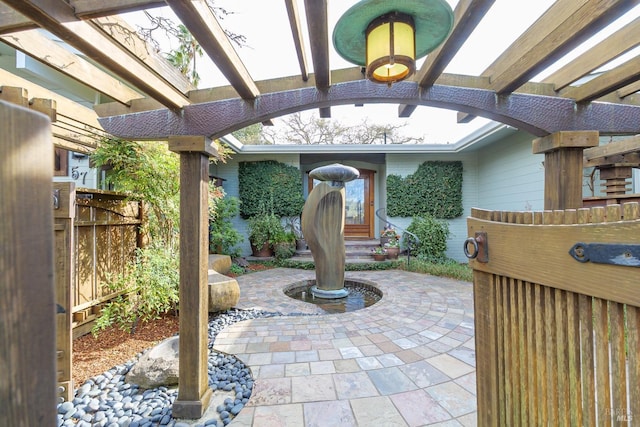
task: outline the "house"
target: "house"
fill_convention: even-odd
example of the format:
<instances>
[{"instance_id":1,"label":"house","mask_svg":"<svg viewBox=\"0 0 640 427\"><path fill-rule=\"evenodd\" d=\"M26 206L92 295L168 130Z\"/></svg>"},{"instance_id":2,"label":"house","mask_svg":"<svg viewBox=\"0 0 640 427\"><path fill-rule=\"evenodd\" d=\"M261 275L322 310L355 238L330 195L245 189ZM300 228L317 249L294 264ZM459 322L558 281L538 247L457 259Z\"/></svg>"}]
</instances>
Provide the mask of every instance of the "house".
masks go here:
<instances>
[{"instance_id":1,"label":"house","mask_svg":"<svg viewBox=\"0 0 640 427\"><path fill-rule=\"evenodd\" d=\"M453 144L381 145L245 145L230 135L221 139L235 152L226 163L211 164L210 174L226 179L222 186L228 196L239 196L238 171L240 162L274 160L300 168L300 179L305 197L310 191L309 172L315 168L326 164L340 163L357 168L361 173L359 180L346 184L355 188L349 194L360 194L357 200L362 208L354 219L345 225L345 237L349 239L375 239L387 223L376 216L374 212L386 207L386 176L391 175L406 176L416 171L419 165L426 161L461 161L463 165L463 184L462 188L463 214L457 218L448 220L451 233L448 242L447 256L458 261L466 261L463 249L463 243L467 235L466 219L472 207L493 210L519 210L528 211L544 209L544 156L532 154L532 141L535 136L503 124L489 123ZM412 218L389 217L388 221L402 228L407 228ZM237 229L247 236L247 222L237 216L233 222ZM634 170L633 192L640 192L640 172ZM584 197L593 196L585 177ZM241 248L244 254L251 254L249 243L245 241ZM604 144L610 138L602 138Z\"/></svg>"}]
</instances>

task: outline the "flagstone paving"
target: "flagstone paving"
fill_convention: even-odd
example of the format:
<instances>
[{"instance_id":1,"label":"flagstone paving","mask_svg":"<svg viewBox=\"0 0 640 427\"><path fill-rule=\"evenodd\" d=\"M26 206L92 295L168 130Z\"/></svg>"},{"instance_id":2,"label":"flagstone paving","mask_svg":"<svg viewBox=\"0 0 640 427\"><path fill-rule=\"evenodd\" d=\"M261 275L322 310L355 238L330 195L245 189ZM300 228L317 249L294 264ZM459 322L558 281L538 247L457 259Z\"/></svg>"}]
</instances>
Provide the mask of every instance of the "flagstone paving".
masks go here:
<instances>
[{"instance_id":1,"label":"flagstone paving","mask_svg":"<svg viewBox=\"0 0 640 427\"><path fill-rule=\"evenodd\" d=\"M316 278L313 272L290 269L275 269L238 277L241 293L237 308L258 308L292 315L250 320L231 325L217 336L214 348L235 355L251 368L255 381L253 392L248 404L232 422L231 426L432 426L476 426L475 367L472 285L466 282L401 271L347 272L346 279L373 282L384 294L382 299L371 307L348 313L324 314L314 305L291 299L284 294L283 288L293 283Z\"/></svg>"}]
</instances>

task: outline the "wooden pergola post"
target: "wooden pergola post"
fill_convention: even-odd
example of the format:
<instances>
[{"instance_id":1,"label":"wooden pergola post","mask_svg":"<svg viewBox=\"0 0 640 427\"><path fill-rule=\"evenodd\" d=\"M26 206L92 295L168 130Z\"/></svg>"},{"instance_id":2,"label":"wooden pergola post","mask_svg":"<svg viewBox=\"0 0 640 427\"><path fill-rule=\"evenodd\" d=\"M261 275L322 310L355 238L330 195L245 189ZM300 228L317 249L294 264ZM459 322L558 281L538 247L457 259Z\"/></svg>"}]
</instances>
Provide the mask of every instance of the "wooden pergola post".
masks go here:
<instances>
[{"instance_id":1,"label":"wooden pergola post","mask_svg":"<svg viewBox=\"0 0 640 427\"><path fill-rule=\"evenodd\" d=\"M179 295L180 317L179 340L179 392L172 409L173 416L177 418L197 419L201 417L208 406L212 393L208 385L207 361L208 357L207 339L208 311L208 201L209 157L217 155L217 151L209 138L201 136L178 136L169 138L169 149L180 154L180 286Z\"/></svg>"},{"instance_id":2,"label":"wooden pergola post","mask_svg":"<svg viewBox=\"0 0 640 427\"><path fill-rule=\"evenodd\" d=\"M533 154L545 154L544 167L545 171L544 196L544 210L578 209L582 207L583 199L582 187L583 169L583 149L598 146L599 142L599 131L560 131L533 141Z\"/></svg>"},{"instance_id":3,"label":"wooden pergola post","mask_svg":"<svg viewBox=\"0 0 640 427\"><path fill-rule=\"evenodd\" d=\"M53 149L50 120L46 116L0 100L0 240L3 248L0 252L0 363L2 370L0 386L0 426L56 426L56 316L54 290L54 280L52 192L52 169Z\"/></svg>"}]
</instances>

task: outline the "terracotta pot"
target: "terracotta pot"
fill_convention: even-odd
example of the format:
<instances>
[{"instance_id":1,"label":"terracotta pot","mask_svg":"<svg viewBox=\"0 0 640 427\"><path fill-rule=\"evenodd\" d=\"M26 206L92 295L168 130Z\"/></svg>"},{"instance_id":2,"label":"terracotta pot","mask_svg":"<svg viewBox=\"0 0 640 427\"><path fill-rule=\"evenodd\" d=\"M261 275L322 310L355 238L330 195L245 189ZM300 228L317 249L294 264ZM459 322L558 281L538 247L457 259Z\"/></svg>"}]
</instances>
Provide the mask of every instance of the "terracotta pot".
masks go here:
<instances>
[{"instance_id":1,"label":"terracotta pot","mask_svg":"<svg viewBox=\"0 0 640 427\"><path fill-rule=\"evenodd\" d=\"M373 257L375 261L384 261L386 258L386 254L372 254Z\"/></svg>"},{"instance_id":2,"label":"terracotta pot","mask_svg":"<svg viewBox=\"0 0 640 427\"><path fill-rule=\"evenodd\" d=\"M388 247L390 248L386 248L387 252L387 257L390 259L396 259L398 258L400 249L397 247Z\"/></svg>"},{"instance_id":3,"label":"terracotta pot","mask_svg":"<svg viewBox=\"0 0 640 427\"><path fill-rule=\"evenodd\" d=\"M272 257L273 255L273 251L268 242L265 242L261 248L258 248L252 244L251 243L252 255L255 257Z\"/></svg>"}]
</instances>

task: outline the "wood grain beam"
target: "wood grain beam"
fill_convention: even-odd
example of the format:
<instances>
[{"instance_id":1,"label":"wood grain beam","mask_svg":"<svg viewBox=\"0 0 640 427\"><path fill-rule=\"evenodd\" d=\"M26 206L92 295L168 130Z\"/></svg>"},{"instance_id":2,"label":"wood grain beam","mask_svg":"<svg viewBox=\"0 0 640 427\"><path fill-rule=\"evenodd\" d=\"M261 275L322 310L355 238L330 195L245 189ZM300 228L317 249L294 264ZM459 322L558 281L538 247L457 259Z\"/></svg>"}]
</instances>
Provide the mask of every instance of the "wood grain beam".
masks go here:
<instances>
[{"instance_id":1,"label":"wood grain beam","mask_svg":"<svg viewBox=\"0 0 640 427\"><path fill-rule=\"evenodd\" d=\"M259 91L244 64L234 49L215 16L204 1L200 0L185 1L181 0L167 0L168 4L200 44L202 48L213 61L241 97L245 99L253 99L259 95Z\"/></svg>"},{"instance_id":2,"label":"wood grain beam","mask_svg":"<svg viewBox=\"0 0 640 427\"><path fill-rule=\"evenodd\" d=\"M91 22L109 37L117 42L124 49L137 61L144 66L148 68L158 76L167 82L182 94L186 94L195 88L187 78L182 74L158 52L137 34L137 31L119 16L107 16L94 19Z\"/></svg>"},{"instance_id":3,"label":"wood grain beam","mask_svg":"<svg viewBox=\"0 0 640 427\"><path fill-rule=\"evenodd\" d=\"M295 0L285 0L285 3L289 19L290 26L300 68L302 80L307 82L309 73L308 69L306 55L304 47L304 41L297 3Z\"/></svg>"},{"instance_id":4,"label":"wood grain beam","mask_svg":"<svg viewBox=\"0 0 640 427\"><path fill-rule=\"evenodd\" d=\"M101 130L102 128L98 122L96 113L90 109L68 99L58 94L0 68L0 81L2 85L18 87L26 89L29 97L48 99L55 100L57 105L57 114L72 118L88 126Z\"/></svg>"},{"instance_id":5,"label":"wood grain beam","mask_svg":"<svg viewBox=\"0 0 640 427\"><path fill-rule=\"evenodd\" d=\"M26 17L8 6L4 4L0 3L0 34L4 33L33 28L37 28L36 24Z\"/></svg>"},{"instance_id":6,"label":"wood grain beam","mask_svg":"<svg viewBox=\"0 0 640 427\"><path fill-rule=\"evenodd\" d=\"M151 70L137 62L133 57L111 38L90 23L76 18L71 7L66 3L62 1L30 0L2 0L6 3L39 25L57 36L118 76L173 110L179 109L190 103L185 95L181 93L161 79Z\"/></svg>"},{"instance_id":7,"label":"wood grain beam","mask_svg":"<svg viewBox=\"0 0 640 427\"><path fill-rule=\"evenodd\" d=\"M591 161L605 157L623 155L633 153L640 153L640 135L636 135L625 139L590 148L584 150L584 161Z\"/></svg>"},{"instance_id":8,"label":"wood grain beam","mask_svg":"<svg viewBox=\"0 0 640 427\"><path fill-rule=\"evenodd\" d=\"M574 48L613 21L639 2L626 0L594 0L585 2L573 0L562 0L555 3L520 37L489 67L491 80L489 88L499 93L511 92Z\"/></svg>"},{"instance_id":9,"label":"wood grain beam","mask_svg":"<svg viewBox=\"0 0 640 427\"><path fill-rule=\"evenodd\" d=\"M74 10L76 17L83 18L90 18L103 16L114 15L158 7L166 6L165 0L111 0L107 1L101 0L67 0Z\"/></svg>"},{"instance_id":10,"label":"wood grain beam","mask_svg":"<svg viewBox=\"0 0 640 427\"><path fill-rule=\"evenodd\" d=\"M616 95L620 98L624 98L637 92L640 91L640 81L633 83L623 87L616 91Z\"/></svg>"},{"instance_id":11,"label":"wood grain beam","mask_svg":"<svg viewBox=\"0 0 640 427\"><path fill-rule=\"evenodd\" d=\"M628 85L640 80L640 55L615 68L606 72L595 78L577 87L572 87L563 93L564 97L572 98L579 102L586 102L594 100L604 95L615 91Z\"/></svg>"},{"instance_id":12,"label":"wood grain beam","mask_svg":"<svg viewBox=\"0 0 640 427\"><path fill-rule=\"evenodd\" d=\"M543 83L550 83L554 85L555 90L559 91L589 73L621 55L640 44L640 17L634 20L581 55L543 80Z\"/></svg>"},{"instance_id":13,"label":"wood grain beam","mask_svg":"<svg viewBox=\"0 0 640 427\"><path fill-rule=\"evenodd\" d=\"M558 0L497 58L480 76L490 77L490 84L486 87L499 93L512 92L536 74L557 60L579 44L640 2L636 0ZM473 117L462 112L458 117L458 123L469 122Z\"/></svg>"},{"instance_id":14,"label":"wood grain beam","mask_svg":"<svg viewBox=\"0 0 640 427\"><path fill-rule=\"evenodd\" d=\"M428 55L420 70L416 74L415 79L421 87L427 87L433 85L456 54L460 48L465 42L496 0L461 0L456 6L454 12L454 24L450 35L439 47ZM415 105L400 104L399 107L399 117L410 117L416 107Z\"/></svg>"},{"instance_id":15,"label":"wood grain beam","mask_svg":"<svg viewBox=\"0 0 640 427\"><path fill-rule=\"evenodd\" d=\"M64 74L123 104L127 105L131 99L144 97L144 96L125 85L119 80L106 73L81 57L72 53L57 43L49 39L37 30L26 30L15 33L0 36L0 40Z\"/></svg>"},{"instance_id":16,"label":"wood grain beam","mask_svg":"<svg viewBox=\"0 0 640 427\"><path fill-rule=\"evenodd\" d=\"M316 86L320 90L327 90L331 85L329 61L329 42L327 10L327 0L305 0L305 6L313 64Z\"/></svg>"}]
</instances>

